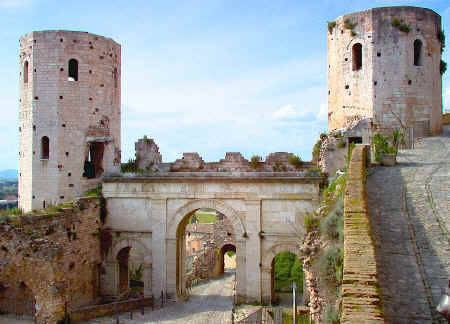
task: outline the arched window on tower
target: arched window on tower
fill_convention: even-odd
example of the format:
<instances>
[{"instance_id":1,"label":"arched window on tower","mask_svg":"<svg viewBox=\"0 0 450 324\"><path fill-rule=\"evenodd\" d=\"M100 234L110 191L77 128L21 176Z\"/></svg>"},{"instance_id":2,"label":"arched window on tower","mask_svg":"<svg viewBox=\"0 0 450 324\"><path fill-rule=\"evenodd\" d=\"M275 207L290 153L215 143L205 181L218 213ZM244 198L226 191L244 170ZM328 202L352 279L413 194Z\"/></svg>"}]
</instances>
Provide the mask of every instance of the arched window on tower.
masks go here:
<instances>
[{"instance_id":1,"label":"arched window on tower","mask_svg":"<svg viewBox=\"0 0 450 324\"><path fill-rule=\"evenodd\" d=\"M28 61L26 61L24 62L23 71L23 81L24 83L28 83L28 77L29 65Z\"/></svg>"},{"instance_id":2,"label":"arched window on tower","mask_svg":"<svg viewBox=\"0 0 450 324\"><path fill-rule=\"evenodd\" d=\"M357 43L353 45L352 50L352 70L355 71L362 69L362 45L359 43Z\"/></svg>"},{"instance_id":3,"label":"arched window on tower","mask_svg":"<svg viewBox=\"0 0 450 324\"><path fill-rule=\"evenodd\" d=\"M49 159L49 139L47 136L43 136L41 140L41 159Z\"/></svg>"},{"instance_id":4,"label":"arched window on tower","mask_svg":"<svg viewBox=\"0 0 450 324\"><path fill-rule=\"evenodd\" d=\"M422 41L418 39L417 38L414 42L414 65L417 66L422 66L422 56L423 58L422 51Z\"/></svg>"},{"instance_id":5,"label":"arched window on tower","mask_svg":"<svg viewBox=\"0 0 450 324\"><path fill-rule=\"evenodd\" d=\"M70 59L68 63L68 81L78 81L78 61L75 59Z\"/></svg>"},{"instance_id":6,"label":"arched window on tower","mask_svg":"<svg viewBox=\"0 0 450 324\"><path fill-rule=\"evenodd\" d=\"M114 68L113 73L114 83L114 87L117 88L118 86L118 73L117 68Z\"/></svg>"}]
</instances>

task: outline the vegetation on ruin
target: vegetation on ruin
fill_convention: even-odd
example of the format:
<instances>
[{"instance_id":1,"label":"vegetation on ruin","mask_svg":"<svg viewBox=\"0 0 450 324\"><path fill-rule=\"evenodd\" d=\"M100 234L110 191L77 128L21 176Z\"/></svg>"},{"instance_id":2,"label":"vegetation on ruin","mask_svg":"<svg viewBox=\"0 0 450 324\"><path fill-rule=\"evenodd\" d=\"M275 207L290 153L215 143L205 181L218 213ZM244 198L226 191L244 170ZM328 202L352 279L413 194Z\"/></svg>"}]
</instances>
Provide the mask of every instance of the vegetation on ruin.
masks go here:
<instances>
[{"instance_id":1,"label":"vegetation on ruin","mask_svg":"<svg viewBox=\"0 0 450 324\"><path fill-rule=\"evenodd\" d=\"M398 139L396 137L398 136L396 132L391 138L387 137L380 133L376 133L374 136L373 141L375 148L375 158L377 162L381 162L381 158L382 154L396 154L397 152L397 148L394 143L398 143ZM390 144L390 140L392 143L394 144Z\"/></svg>"},{"instance_id":2,"label":"vegetation on ruin","mask_svg":"<svg viewBox=\"0 0 450 324\"><path fill-rule=\"evenodd\" d=\"M329 324L340 324L341 315L340 312L336 311L336 309L330 305L329 305L326 310L324 318L324 323Z\"/></svg>"},{"instance_id":3,"label":"vegetation on ruin","mask_svg":"<svg viewBox=\"0 0 450 324\"><path fill-rule=\"evenodd\" d=\"M303 290L303 270L302 263L299 261L297 256L289 252L283 252L274 257L274 267L275 291L280 292L291 291L293 282L295 282L297 286L297 291L302 294Z\"/></svg>"},{"instance_id":4,"label":"vegetation on ruin","mask_svg":"<svg viewBox=\"0 0 450 324\"><path fill-rule=\"evenodd\" d=\"M338 142L337 145L338 148L345 148L346 146L346 141L342 140Z\"/></svg>"},{"instance_id":5,"label":"vegetation on ruin","mask_svg":"<svg viewBox=\"0 0 450 324\"><path fill-rule=\"evenodd\" d=\"M285 310L287 309L283 310L282 317L283 324L292 324L293 322L293 311L291 310ZM310 324L309 314L308 313L304 313L298 312L297 317L297 324Z\"/></svg>"},{"instance_id":6,"label":"vegetation on ruin","mask_svg":"<svg viewBox=\"0 0 450 324\"><path fill-rule=\"evenodd\" d=\"M351 19L345 19L344 22L344 27L347 29L353 30L358 24L358 22L353 23L349 20Z\"/></svg>"},{"instance_id":7,"label":"vegetation on ruin","mask_svg":"<svg viewBox=\"0 0 450 324\"><path fill-rule=\"evenodd\" d=\"M439 41L441 44L441 52L442 54L445 48L445 34L443 30L439 30L437 33L437 37Z\"/></svg>"},{"instance_id":8,"label":"vegetation on ruin","mask_svg":"<svg viewBox=\"0 0 450 324\"><path fill-rule=\"evenodd\" d=\"M313 160L314 160L318 159L320 152L320 151L322 144L322 136L315 144L313 147L312 154Z\"/></svg>"},{"instance_id":9,"label":"vegetation on ruin","mask_svg":"<svg viewBox=\"0 0 450 324\"><path fill-rule=\"evenodd\" d=\"M289 156L289 163L297 169L300 169L302 165L302 161L301 158L297 155L293 154Z\"/></svg>"},{"instance_id":10,"label":"vegetation on ruin","mask_svg":"<svg viewBox=\"0 0 450 324\"><path fill-rule=\"evenodd\" d=\"M441 58L440 65L440 74L443 75L447 70L447 63L443 60Z\"/></svg>"},{"instance_id":11,"label":"vegetation on ruin","mask_svg":"<svg viewBox=\"0 0 450 324\"><path fill-rule=\"evenodd\" d=\"M98 197L102 196L102 185L100 182L96 187L96 188L91 189L86 192L83 196L86 197Z\"/></svg>"},{"instance_id":12,"label":"vegetation on ruin","mask_svg":"<svg viewBox=\"0 0 450 324\"><path fill-rule=\"evenodd\" d=\"M330 23L329 21L327 25L329 33L331 34L336 26L336 22L335 21L331 21Z\"/></svg>"},{"instance_id":13,"label":"vegetation on ruin","mask_svg":"<svg viewBox=\"0 0 450 324\"><path fill-rule=\"evenodd\" d=\"M411 27L407 24L397 18L393 18L391 21L391 25L399 30L403 32L408 33L411 31Z\"/></svg>"},{"instance_id":14,"label":"vegetation on ruin","mask_svg":"<svg viewBox=\"0 0 450 324\"><path fill-rule=\"evenodd\" d=\"M122 163L121 166L121 172L124 173L144 173L144 170L140 168L137 167L137 160L135 159L130 158L126 163Z\"/></svg>"},{"instance_id":15,"label":"vegetation on ruin","mask_svg":"<svg viewBox=\"0 0 450 324\"><path fill-rule=\"evenodd\" d=\"M260 165L258 164L262 161L262 157L258 155L253 155L251 158L250 162L250 166L254 169L255 169Z\"/></svg>"},{"instance_id":16,"label":"vegetation on ruin","mask_svg":"<svg viewBox=\"0 0 450 324\"><path fill-rule=\"evenodd\" d=\"M312 214L307 212L304 218L304 225L307 233L308 232L317 231L320 227L320 219L316 217Z\"/></svg>"}]
</instances>

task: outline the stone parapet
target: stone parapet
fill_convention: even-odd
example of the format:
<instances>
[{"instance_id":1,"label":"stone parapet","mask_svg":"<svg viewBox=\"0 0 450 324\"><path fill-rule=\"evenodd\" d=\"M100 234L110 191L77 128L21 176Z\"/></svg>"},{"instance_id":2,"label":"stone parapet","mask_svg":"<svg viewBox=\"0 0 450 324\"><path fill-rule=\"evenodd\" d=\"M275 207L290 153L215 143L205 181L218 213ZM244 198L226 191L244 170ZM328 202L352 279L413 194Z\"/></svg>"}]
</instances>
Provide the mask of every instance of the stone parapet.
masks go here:
<instances>
[{"instance_id":1,"label":"stone parapet","mask_svg":"<svg viewBox=\"0 0 450 324\"><path fill-rule=\"evenodd\" d=\"M342 312L341 323L384 323L383 314L381 308L381 296L378 287L377 266L371 225L367 207L365 186L366 174L366 152L369 147L357 144L353 151L349 166L349 170L344 202L344 259L342 293Z\"/></svg>"}]
</instances>

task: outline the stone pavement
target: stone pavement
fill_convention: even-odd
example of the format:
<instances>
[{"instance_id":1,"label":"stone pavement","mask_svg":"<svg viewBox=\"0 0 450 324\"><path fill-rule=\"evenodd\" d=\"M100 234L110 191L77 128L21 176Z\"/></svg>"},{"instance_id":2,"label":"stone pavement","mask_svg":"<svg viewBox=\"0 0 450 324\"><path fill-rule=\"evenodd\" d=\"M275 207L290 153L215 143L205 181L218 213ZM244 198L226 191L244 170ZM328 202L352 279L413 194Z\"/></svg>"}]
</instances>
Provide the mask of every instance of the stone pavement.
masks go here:
<instances>
[{"instance_id":1,"label":"stone pavement","mask_svg":"<svg viewBox=\"0 0 450 324\"><path fill-rule=\"evenodd\" d=\"M376 247L380 286L383 298L384 313L387 323L439 323L442 319L435 311L438 300L450 276L450 243L449 239L450 219L450 133L439 136L421 139L413 150L401 150L397 157L398 165L394 167L379 167L369 170L367 181L367 196Z\"/></svg>"},{"instance_id":2,"label":"stone pavement","mask_svg":"<svg viewBox=\"0 0 450 324\"><path fill-rule=\"evenodd\" d=\"M150 308L145 309L145 313L143 317L137 310L133 315L133 320L130 319L130 313L121 314L120 319L120 324L219 324L230 324L233 298L233 289L235 276L234 271L227 271L224 275L217 279L213 279L192 289L191 295L188 301L184 302L169 303L163 309L156 309L152 312ZM115 317L105 317L78 323L82 324L116 324Z\"/></svg>"}]
</instances>

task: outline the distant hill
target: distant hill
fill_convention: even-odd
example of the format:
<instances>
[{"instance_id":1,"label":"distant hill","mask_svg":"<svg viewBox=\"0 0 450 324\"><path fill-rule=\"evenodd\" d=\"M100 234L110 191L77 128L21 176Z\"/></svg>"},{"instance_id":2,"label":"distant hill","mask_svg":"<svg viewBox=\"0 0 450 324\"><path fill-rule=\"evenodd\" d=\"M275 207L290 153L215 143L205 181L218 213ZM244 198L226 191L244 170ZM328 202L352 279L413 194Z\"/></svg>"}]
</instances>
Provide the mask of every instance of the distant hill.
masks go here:
<instances>
[{"instance_id":1,"label":"distant hill","mask_svg":"<svg viewBox=\"0 0 450 324\"><path fill-rule=\"evenodd\" d=\"M1 170L0 173L0 179L17 180L18 178L18 171L13 169L9 169L5 170Z\"/></svg>"}]
</instances>

